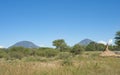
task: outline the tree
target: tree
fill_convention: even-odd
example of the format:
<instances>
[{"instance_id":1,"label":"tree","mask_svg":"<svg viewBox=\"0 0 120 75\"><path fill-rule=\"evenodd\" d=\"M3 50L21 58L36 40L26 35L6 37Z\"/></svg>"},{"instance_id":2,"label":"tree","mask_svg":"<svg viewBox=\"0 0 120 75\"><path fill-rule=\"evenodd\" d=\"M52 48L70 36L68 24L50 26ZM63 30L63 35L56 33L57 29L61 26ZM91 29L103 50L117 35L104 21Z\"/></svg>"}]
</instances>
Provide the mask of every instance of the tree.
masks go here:
<instances>
[{"instance_id":1,"label":"tree","mask_svg":"<svg viewBox=\"0 0 120 75\"><path fill-rule=\"evenodd\" d=\"M42 47L38 49L35 51L35 52L37 56L46 57L52 57L56 56L59 52L59 51L52 48Z\"/></svg>"},{"instance_id":2,"label":"tree","mask_svg":"<svg viewBox=\"0 0 120 75\"><path fill-rule=\"evenodd\" d=\"M116 38L115 36L116 41L115 39L115 44L120 47L120 31L119 31L117 32L116 33Z\"/></svg>"},{"instance_id":3,"label":"tree","mask_svg":"<svg viewBox=\"0 0 120 75\"><path fill-rule=\"evenodd\" d=\"M108 48L110 48L110 50L116 51L120 51L120 48L118 46L114 45L113 46ZM111 50L111 48L112 48L112 49Z\"/></svg>"},{"instance_id":4,"label":"tree","mask_svg":"<svg viewBox=\"0 0 120 75\"><path fill-rule=\"evenodd\" d=\"M6 49L0 49L0 58L6 58L7 56L7 54Z\"/></svg>"},{"instance_id":5,"label":"tree","mask_svg":"<svg viewBox=\"0 0 120 75\"><path fill-rule=\"evenodd\" d=\"M64 40L65 39L57 39L59 40L54 40L53 42L53 46L56 46L56 50L57 49L61 51L65 51L65 49L69 47L67 45Z\"/></svg>"},{"instance_id":6,"label":"tree","mask_svg":"<svg viewBox=\"0 0 120 75\"><path fill-rule=\"evenodd\" d=\"M81 45L77 44L75 45L74 45L71 51L71 53L76 54L74 55L78 54L81 54L84 50L84 49Z\"/></svg>"},{"instance_id":7,"label":"tree","mask_svg":"<svg viewBox=\"0 0 120 75\"><path fill-rule=\"evenodd\" d=\"M105 49L105 45L103 44L98 44L100 43L97 44L96 42L96 46L97 46L96 50L101 51L103 51Z\"/></svg>"},{"instance_id":8,"label":"tree","mask_svg":"<svg viewBox=\"0 0 120 75\"><path fill-rule=\"evenodd\" d=\"M93 51L97 50L97 43L93 42L92 42L86 46L86 51Z\"/></svg>"},{"instance_id":9,"label":"tree","mask_svg":"<svg viewBox=\"0 0 120 75\"><path fill-rule=\"evenodd\" d=\"M27 56L28 56L32 54L32 50L28 49L30 48L18 47L13 47L8 49L8 53L11 59L12 58L20 59Z\"/></svg>"}]
</instances>

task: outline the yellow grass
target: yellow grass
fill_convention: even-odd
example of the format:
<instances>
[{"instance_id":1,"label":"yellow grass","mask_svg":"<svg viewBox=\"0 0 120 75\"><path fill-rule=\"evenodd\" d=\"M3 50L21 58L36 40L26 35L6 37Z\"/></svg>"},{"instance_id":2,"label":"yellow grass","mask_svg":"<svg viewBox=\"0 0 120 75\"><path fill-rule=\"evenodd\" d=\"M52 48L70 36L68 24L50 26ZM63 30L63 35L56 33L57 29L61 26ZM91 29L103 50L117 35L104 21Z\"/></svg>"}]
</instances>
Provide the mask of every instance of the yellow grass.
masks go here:
<instances>
[{"instance_id":1,"label":"yellow grass","mask_svg":"<svg viewBox=\"0 0 120 75\"><path fill-rule=\"evenodd\" d=\"M120 75L120 58L108 57L102 58L104 57L94 56L87 56L89 57L83 56L77 56L75 57L70 59L71 62L72 60L73 65L66 65L62 66L61 63L65 60L57 60L45 62L24 62L19 60L15 61L10 61L12 62L6 61L0 61L0 75Z\"/></svg>"}]
</instances>

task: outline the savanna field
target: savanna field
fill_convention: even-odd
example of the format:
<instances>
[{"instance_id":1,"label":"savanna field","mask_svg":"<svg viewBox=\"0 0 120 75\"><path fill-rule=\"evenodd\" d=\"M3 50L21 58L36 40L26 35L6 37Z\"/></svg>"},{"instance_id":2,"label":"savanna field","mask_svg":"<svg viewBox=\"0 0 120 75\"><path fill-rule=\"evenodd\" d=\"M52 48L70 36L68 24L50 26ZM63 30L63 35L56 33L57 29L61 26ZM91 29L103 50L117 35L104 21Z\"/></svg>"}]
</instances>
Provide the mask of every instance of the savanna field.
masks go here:
<instances>
[{"instance_id":1,"label":"savanna field","mask_svg":"<svg viewBox=\"0 0 120 75\"><path fill-rule=\"evenodd\" d=\"M0 75L120 75L120 0L0 0L0 56Z\"/></svg>"},{"instance_id":2,"label":"savanna field","mask_svg":"<svg viewBox=\"0 0 120 75\"><path fill-rule=\"evenodd\" d=\"M13 60L9 60L1 59L0 62L0 75L120 75L120 58L118 57L101 57L99 56L100 52L98 51L89 51L87 52L82 53L84 54L73 56L72 57L70 53L64 52L55 57L45 58L47 57L36 57L38 56L31 57L33 56L22 58L21 60L17 59Z\"/></svg>"}]
</instances>

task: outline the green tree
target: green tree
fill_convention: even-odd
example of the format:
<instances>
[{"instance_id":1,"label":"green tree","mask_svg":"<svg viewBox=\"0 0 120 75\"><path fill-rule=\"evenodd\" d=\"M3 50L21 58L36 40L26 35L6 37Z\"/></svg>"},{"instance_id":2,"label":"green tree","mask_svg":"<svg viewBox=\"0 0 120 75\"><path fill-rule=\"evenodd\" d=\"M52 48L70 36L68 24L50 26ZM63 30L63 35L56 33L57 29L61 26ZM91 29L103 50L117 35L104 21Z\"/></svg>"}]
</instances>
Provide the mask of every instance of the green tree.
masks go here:
<instances>
[{"instance_id":1,"label":"green tree","mask_svg":"<svg viewBox=\"0 0 120 75\"><path fill-rule=\"evenodd\" d=\"M96 47L97 45L96 50L101 51L103 51L105 49L105 45L103 44L98 44L100 43L97 44L96 42Z\"/></svg>"},{"instance_id":2,"label":"green tree","mask_svg":"<svg viewBox=\"0 0 120 75\"><path fill-rule=\"evenodd\" d=\"M115 44L120 47L120 31L119 31L117 32L116 33L115 40L116 38L115 43Z\"/></svg>"},{"instance_id":3,"label":"green tree","mask_svg":"<svg viewBox=\"0 0 120 75\"><path fill-rule=\"evenodd\" d=\"M115 45L113 45L112 50L116 51L120 51L120 47L119 47Z\"/></svg>"},{"instance_id":4,"label":"green tree","mask_svg":"<svg viewBox=\"0 0 120 75\"><path fill-rule=\"evenodd\" d=\"M67 44L65 43L64 39L57 39L59 40L54 40L53 42L53 46L56 46L56 50L57 49L61 51L65 51L66 49L67 48L68 48Z\"/></svg>"},{"instance_id":5,"label":"green tree","mask_svg":"<svg viewBox=\"0 0 120 75\"><path fill-rule=\"evenodd\" d=\"M0 58L6 58L7 56L7 54L6 49L0 49Z\"/></svg>"},{"instance_id":6,"label":"green tree","mask_svg":"<svg viewBox=\"0 0 120 75\"><path fill-rule=\"evenodd\" d=\"M32 50L28 48L20 47L13 47L8 49L8 53L10 57L11 58L15 58L20 59L24 57L28 56L32 54Z\"/></svg>"},{"instance_id":7,"label":"green tree","mask_svg":"<svg viewBox=\"0 0 120 75\"><path fill-rule=\"evenodd\" d=\"M71 51L71 53L76 54L74 55L78 54L81 54L84 50L84 49L81 45L77 44L75 45L74 45Z\"/></svg>"},{"instance_id":8,"label":"green tree","mask_svg":"<svg viewBox=\"0 0 120 75\"><path fill-rule=\"evenodd\" d=\"M40 48L35 51L37 52L35 52L37 56L46 57L54 57L55 56L60 52L52 48L43 47L45 48Z\"/></svg>"},{"instance_id":9,"label":"green tree","mask_svg":"<svg viewBox=\"0 0 120 75\"><path fill-rule=\"evenodd\" d=\"M86 51L96 51L97 49L97 43L93 42L92 42L86 46Z\"/></svg>"}]
</instances>

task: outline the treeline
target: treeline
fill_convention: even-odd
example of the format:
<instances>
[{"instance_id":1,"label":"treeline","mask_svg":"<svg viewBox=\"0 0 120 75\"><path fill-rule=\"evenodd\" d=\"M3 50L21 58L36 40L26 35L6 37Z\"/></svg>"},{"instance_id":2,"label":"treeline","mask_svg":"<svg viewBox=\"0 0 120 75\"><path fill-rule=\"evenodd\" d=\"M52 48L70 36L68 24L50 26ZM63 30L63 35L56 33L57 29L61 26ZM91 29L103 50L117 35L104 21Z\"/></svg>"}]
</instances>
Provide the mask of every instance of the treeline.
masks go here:
<instances>
[{"instance_id":1,"label":"treeline","mask_svg":"<svg viewBox=\"0 0 120 75\"><path fill-rule=\"evenodd\" d=\"M52 57L61 56L58 58L69 57L69 55L76 55L81 54L85 51L101 51L105 50L105 45L103 44L101 44L94 42L89 43L87 46L83 46L79 44L76 44L73 46L72 47L68 46L64 39L57 39L59 40L54 40L53 42L53 46L55 46L55 48L39 47L41 48L31 48L15 47L10 48L4 49L6 48L0 49L0 58L5 58L6 60L13 59L22 59L22 58L31 56L36 57L45 57L49 58ZM115 43L117 45L109 45L109 49L115 51L120 51L120 31L116 33L115 40L116 38Z\"/></svg>"},{"instance_id":2,"label":"treeline","mask_svg":"<svg viewBox=\"0 0 120 75\"><path fill-rule=\"evenodd\" d=\"M61 54L63 55L60 56L64 57L68 55L67 54L63 54L64 53L68 53L72 55L76 55L81 54L85 51L103 51L105 49L105 45L104 44L100 44L93 42L92 42L86 46L83 46L79 44L77 44L72 47L68 46L63 39L61 39L53 41L53 46L57 47L55 48L49 48L45 47L35 48L30 48L18 47L14 47L6 49L4 48L5 49L0 49L0 58L5 58L7 60L18 59L22 59L22 58L31 56L36 57L46 57L48 58L57 56ZM110 45L109 48L111 50L116 50L116 46L114 46Z\"/></svg>"},{"instance_id":3,"label":"treeline","mask_svg":"<svg viewBox=\"0 0 120 75\"><path fill-rule=\"evenodd\" d=\"M52 48L31 48L17 47L11 47L13 48L4 49L0 49L0 58L4 58L8 60L11 59L11 60L14 59L21 59L25 57L34 56L48 57L52 57L56 56L59 52L59 51Z\"/></svg>"}]
</instances>

